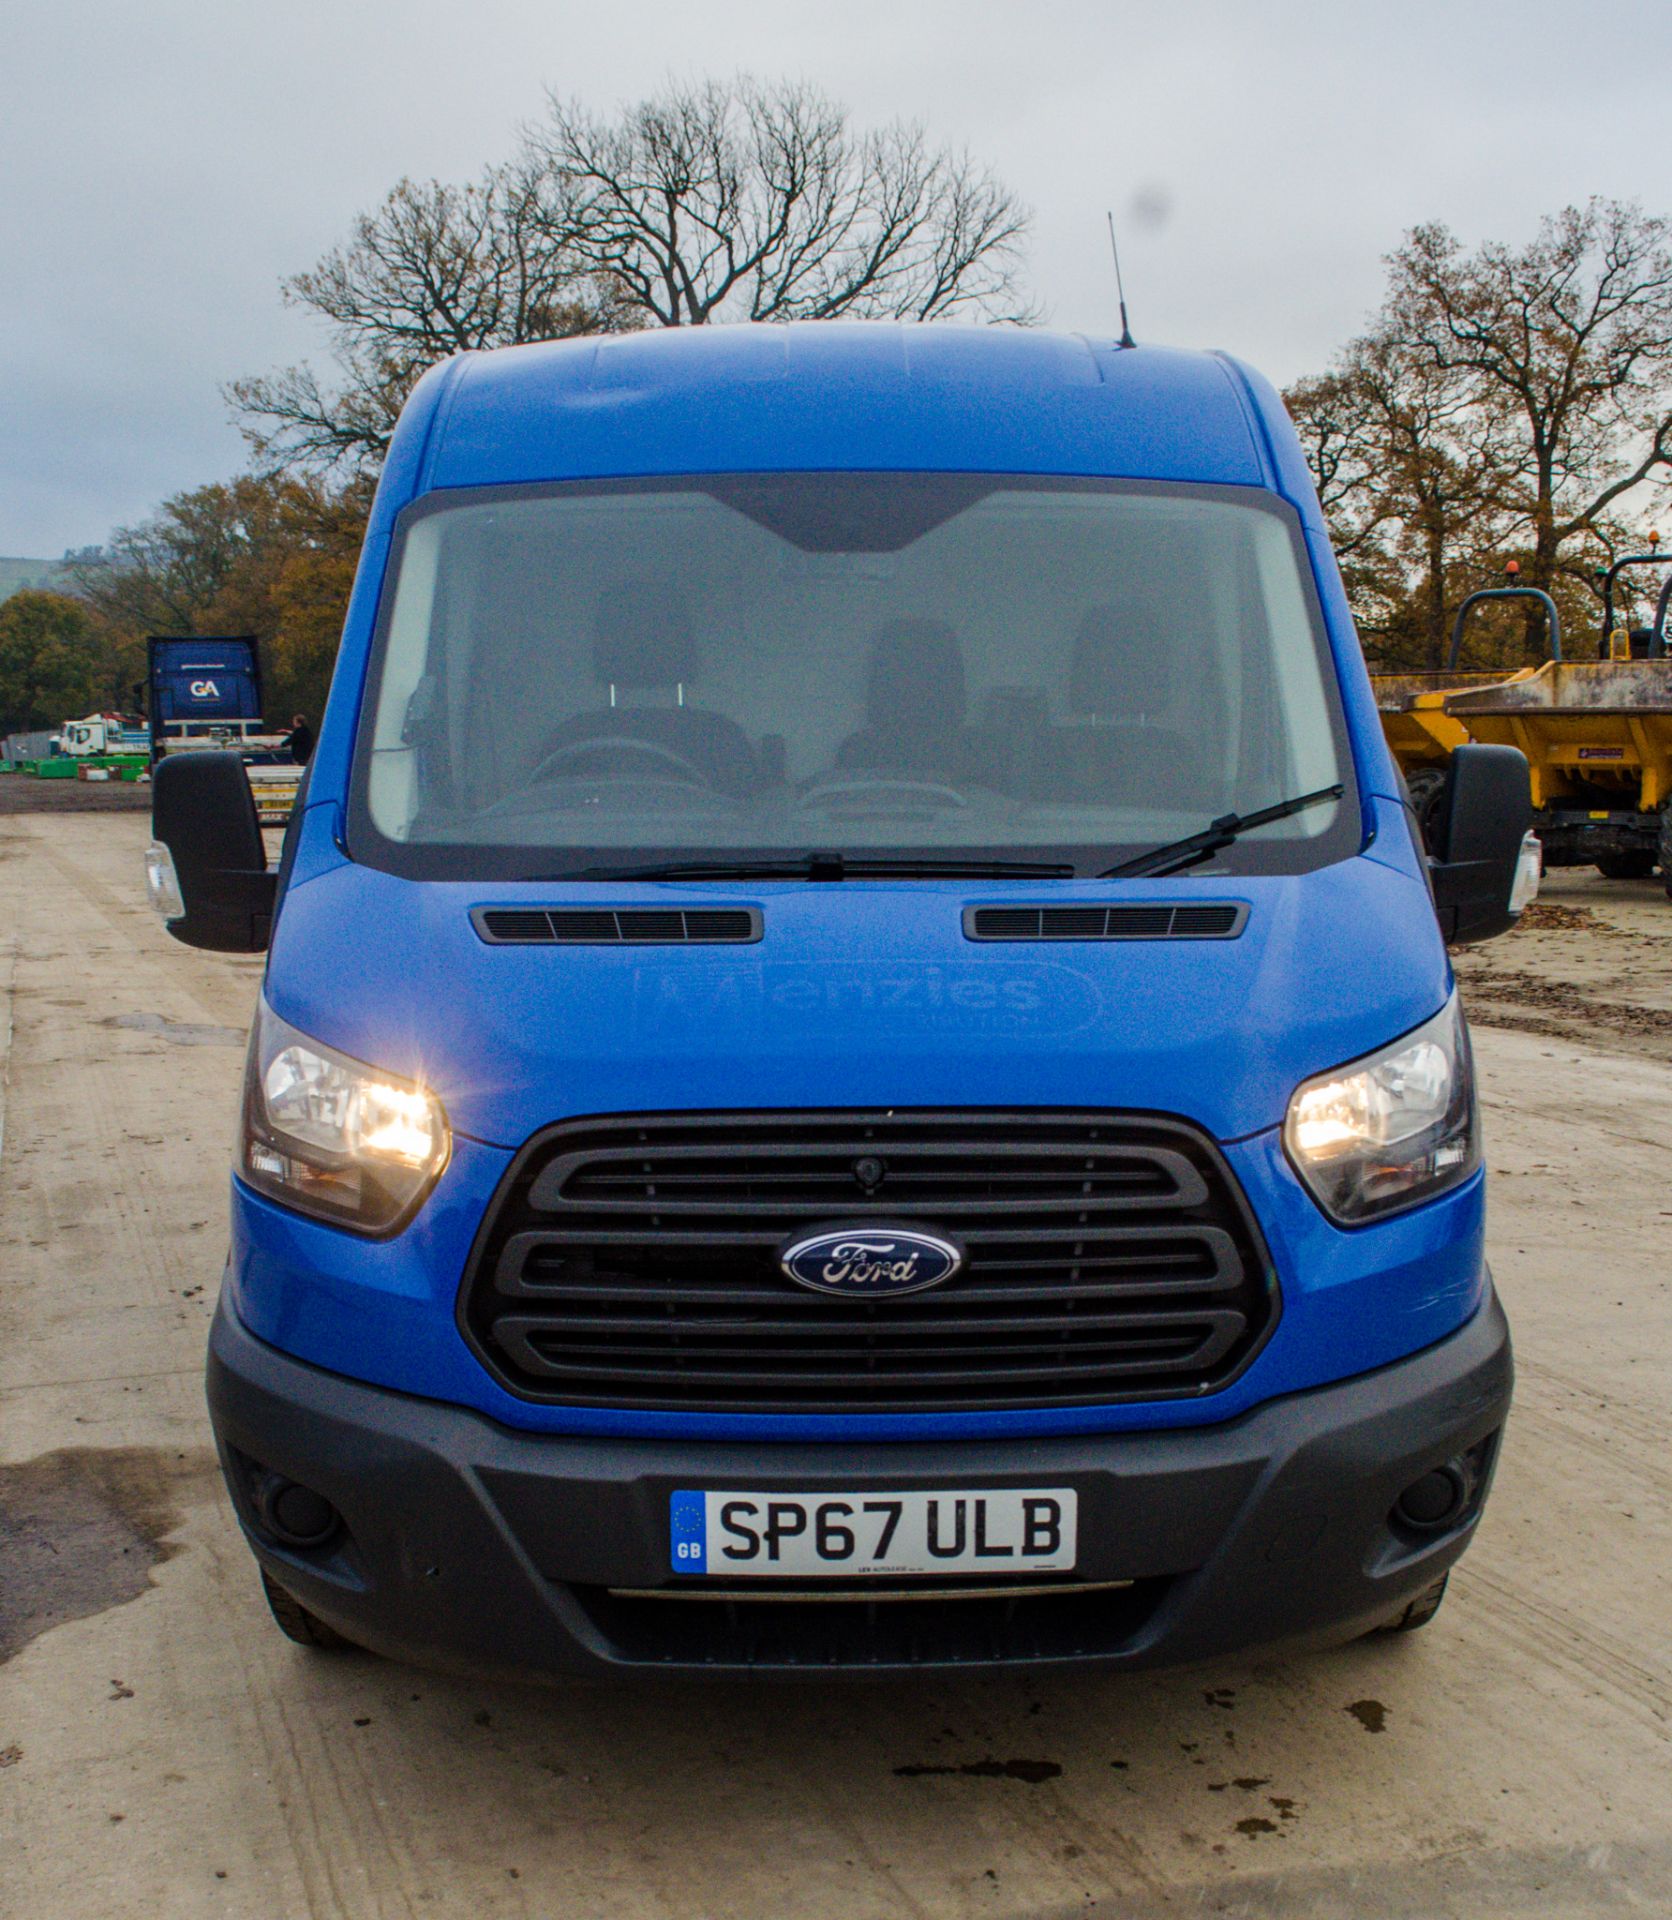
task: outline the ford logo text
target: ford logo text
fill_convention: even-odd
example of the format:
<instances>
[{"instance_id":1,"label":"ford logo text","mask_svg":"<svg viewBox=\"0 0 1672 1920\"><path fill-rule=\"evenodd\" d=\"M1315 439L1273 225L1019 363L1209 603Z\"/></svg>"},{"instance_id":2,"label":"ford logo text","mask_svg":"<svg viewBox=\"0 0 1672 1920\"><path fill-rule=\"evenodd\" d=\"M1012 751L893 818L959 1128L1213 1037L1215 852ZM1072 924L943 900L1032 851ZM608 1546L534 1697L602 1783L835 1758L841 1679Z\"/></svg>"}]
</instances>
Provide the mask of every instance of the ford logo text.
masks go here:
<instances>
[{"instance_id":1,"label":"ford logo text","mask_svg":"<svg viewBox=\"0 0 1672 1920\"><path fill-rule=\"evenodd\" d=\"M791 1242L780 1255L781 1268L790 1279L813 1290L855 1299L889 1297L933 1287L951 1278L964 1263L960 1249L948 1241L916 1230L871 1226L822 1232Z\"/></svg>"}]
</instances>

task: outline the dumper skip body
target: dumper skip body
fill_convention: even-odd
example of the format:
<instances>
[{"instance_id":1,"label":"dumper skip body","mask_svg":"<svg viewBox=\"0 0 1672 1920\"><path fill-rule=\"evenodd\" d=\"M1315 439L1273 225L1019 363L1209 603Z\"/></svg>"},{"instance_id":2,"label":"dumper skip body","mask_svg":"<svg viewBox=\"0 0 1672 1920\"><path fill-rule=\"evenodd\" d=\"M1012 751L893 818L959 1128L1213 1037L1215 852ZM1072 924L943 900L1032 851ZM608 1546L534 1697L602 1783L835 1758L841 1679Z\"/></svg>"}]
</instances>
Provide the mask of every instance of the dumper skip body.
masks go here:
<instances>
[{"instance_id":1,"label":"dumper skip body","mask_svg":"<svg viewBox=\"0 0 1672 1920\"><path fill-rule=\"evenodd\" d=\"M159 783L154 879L181 938L270 949L234 1172L232 1249L212 1340L208 1394L229 1486L281 1623L298 1638L520 1675L866 1671L1026 1662L1156 1664L1287 1638L1331 1639L1428 1618L1480 1519L1510 1398L1509 1339L1483 1258L1483 1178L1469 1056L1441 927L1462 939L1506 928L1528 809L1518 755L1465 747L1438 865L1420 852L1294 434L1266 383L1231 360L1013 330L870 325L716 329L462 357L419 384L389 452L317 749L277 876L238 872L237 822L203 855L212 766Z\"/></svg>"}]
</instances>

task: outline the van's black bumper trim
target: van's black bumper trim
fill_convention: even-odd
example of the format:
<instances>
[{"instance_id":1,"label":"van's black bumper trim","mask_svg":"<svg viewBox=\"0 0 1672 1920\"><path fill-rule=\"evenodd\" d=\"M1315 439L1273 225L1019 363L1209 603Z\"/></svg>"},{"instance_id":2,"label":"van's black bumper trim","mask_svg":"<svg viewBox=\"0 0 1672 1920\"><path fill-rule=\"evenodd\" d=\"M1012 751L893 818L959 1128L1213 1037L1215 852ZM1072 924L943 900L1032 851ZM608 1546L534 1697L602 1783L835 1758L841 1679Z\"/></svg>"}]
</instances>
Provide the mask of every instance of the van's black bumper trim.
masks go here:
<instances>
[{"instance_id":1,"label":"van's black bumper trim","mask_svg":"<svg viewBox=\"0 0 1672 1920\"><path fill-rule=\"evenodd\" d=\"M1491 1293L1478 1314L1455 1335L1401 1362L1343 1383L1270 1402L1239 1420L1209 1427L1046 1438L806 1445L553 1436L514 1432L470 1411L362 1384L301 1363L255 1338L221 1301L211 1335L207 1384L211 1416L235 1505L257 1557L279 1583L352 1640L393 1656L474 1673L527 1677L640 1672L841 1671L1082 1662L1134 1667L1181 1663L1274 1641L1347 1639L1392 1617L1461 1555L1475 1528L1512 1390L1509 1328ZM1135 1582L1129 1590L1020 1603L1007 1630L961 1625L976 1608L929 1602L908 1632L869 1640L862 1620L832 1636L833 1607L765 1608L770 1630L731 1631L716 1603L710 1631L692 1630L707 1608L618 1601L608 1590L669 1585L668 1492L707 1484L793 1489L1072 1485L1079 1491L1080 1580ZM323 1492L344 1515L345 1529L322 1549L291 1553L264 1534L249 1496L250 1462ZM1435 1536L1403 1535L1388 1518L1399 1492L1425 1472L1472 1449L1481 1475L1462 1522ZM916 1615L905 1605L868 1610L874 1618Z\"/></svg>"}]
</instances>

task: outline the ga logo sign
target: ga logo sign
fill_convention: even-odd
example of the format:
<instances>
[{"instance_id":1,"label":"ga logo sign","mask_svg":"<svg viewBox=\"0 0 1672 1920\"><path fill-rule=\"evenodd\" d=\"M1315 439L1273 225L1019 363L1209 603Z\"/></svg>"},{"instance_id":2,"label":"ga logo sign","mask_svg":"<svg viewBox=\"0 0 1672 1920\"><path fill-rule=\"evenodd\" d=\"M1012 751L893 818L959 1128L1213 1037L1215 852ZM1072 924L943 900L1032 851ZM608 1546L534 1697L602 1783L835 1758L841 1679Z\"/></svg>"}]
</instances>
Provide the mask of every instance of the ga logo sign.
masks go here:
<instances>
[{"instance_id":1,"label":"ga logo sign","mask_svg":"<svg viewBox=\"0 0 1672 1920\"><path fill-rule=\"evenodd\" d=\"M219 698L218 687L214 681L205 679L193 680L189 685L189 690L192 697L200 699Z\"/></svg>"}]
</instances>

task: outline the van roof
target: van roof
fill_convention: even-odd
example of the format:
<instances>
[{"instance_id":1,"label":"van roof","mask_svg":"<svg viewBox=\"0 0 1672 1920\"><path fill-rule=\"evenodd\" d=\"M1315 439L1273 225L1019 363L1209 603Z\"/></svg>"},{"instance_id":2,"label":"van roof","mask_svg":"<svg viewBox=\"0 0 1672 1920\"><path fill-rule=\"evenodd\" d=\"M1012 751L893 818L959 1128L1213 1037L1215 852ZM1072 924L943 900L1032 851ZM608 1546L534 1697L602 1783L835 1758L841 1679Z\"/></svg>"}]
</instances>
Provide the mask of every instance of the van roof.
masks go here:
<instances>
[{"instance_id":1,"label":"van roof","mask_svg":"<svg viewBox=\"0 0 1672 1920\"><path fill-rule=\"evenodd\" d=\"M1223 355L1149 347L1122 350L1113 341L1018 327L852 321L730 325L585 338L459 356L421 384L391 451L390 472L411 475L408 493L485 484L706 472L826 470L924 470L1069 474L1274 486L1270 388Z\"/></svg>"}]
</instances>

